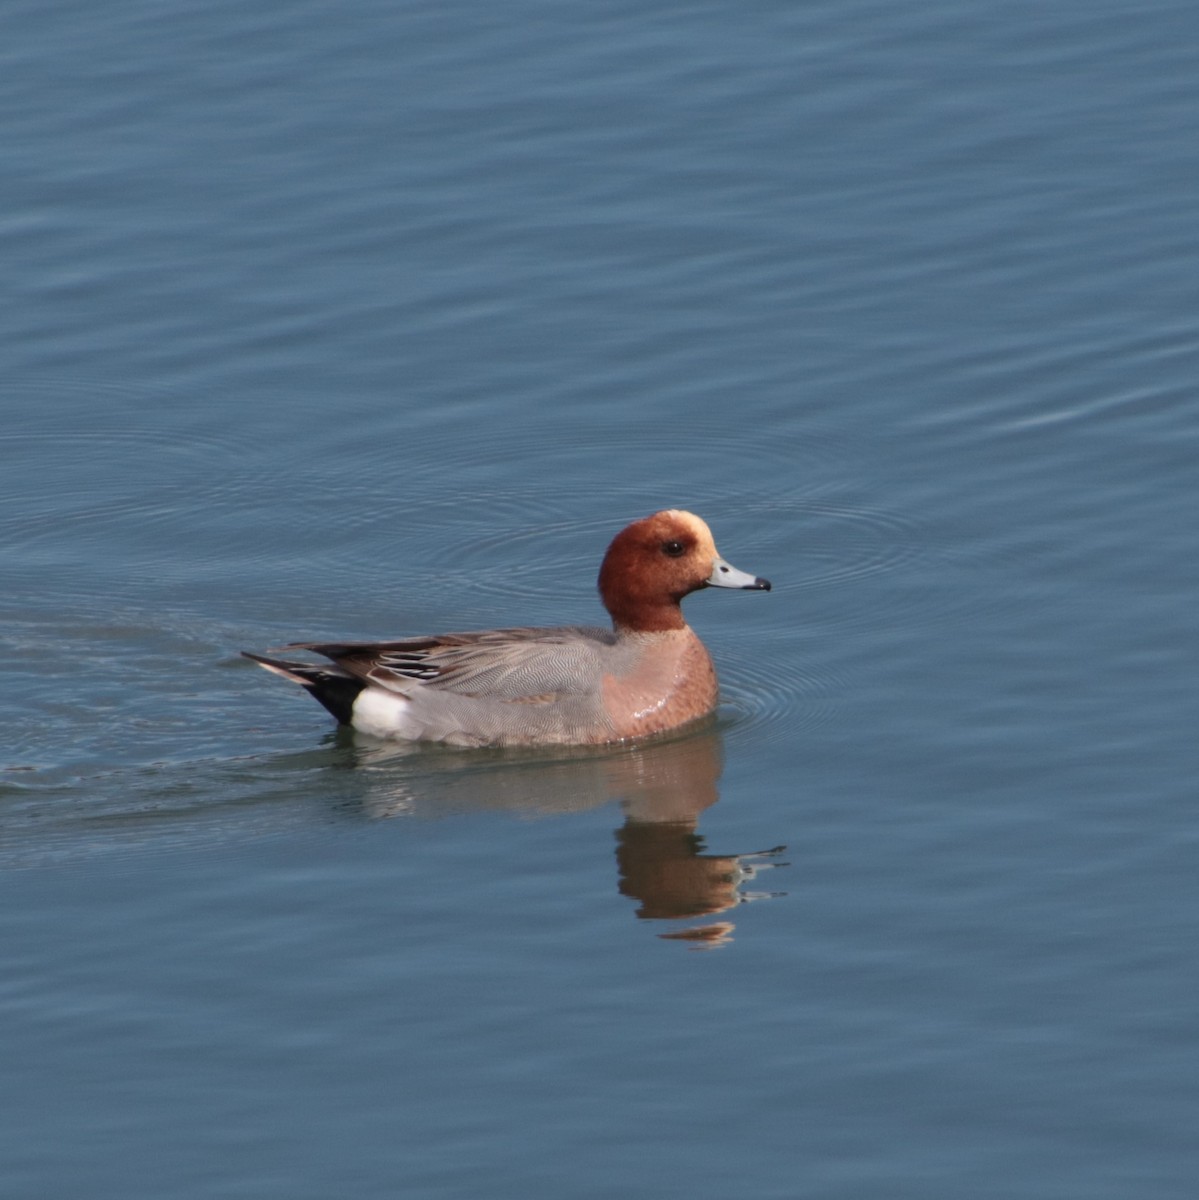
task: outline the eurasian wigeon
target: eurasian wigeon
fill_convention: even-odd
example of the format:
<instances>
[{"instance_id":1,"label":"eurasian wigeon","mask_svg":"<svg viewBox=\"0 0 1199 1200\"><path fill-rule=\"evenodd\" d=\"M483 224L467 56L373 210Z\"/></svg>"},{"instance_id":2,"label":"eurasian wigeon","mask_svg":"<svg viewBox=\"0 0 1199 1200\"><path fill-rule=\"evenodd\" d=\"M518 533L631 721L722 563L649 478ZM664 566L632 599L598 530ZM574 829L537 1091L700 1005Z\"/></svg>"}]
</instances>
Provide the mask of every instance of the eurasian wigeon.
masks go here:
<instances>
[{"instance_id":1,"label":"eurasian wigeon","mask_svg":"<svg viewBox=\"0 0 1199 1200\"><path fill-rule=\"evenodd\" d=\"M768 592L771 583L732 567L718 555L708 524L690 512L666 509L632 523L614 538L603 559L597 583L602 600L612 619L612 629L581 626L500 629L413 638L391 642L295 643L283 648L318 653L333 664L312 664L245 653L263 667L306 688L340 722L373 736L474 746L586 745L619 742L671 730L713 712L718 698L717 676L706 648L684 619L679 603L689 593L710 586Z\"/></svg>"}]
</instances>

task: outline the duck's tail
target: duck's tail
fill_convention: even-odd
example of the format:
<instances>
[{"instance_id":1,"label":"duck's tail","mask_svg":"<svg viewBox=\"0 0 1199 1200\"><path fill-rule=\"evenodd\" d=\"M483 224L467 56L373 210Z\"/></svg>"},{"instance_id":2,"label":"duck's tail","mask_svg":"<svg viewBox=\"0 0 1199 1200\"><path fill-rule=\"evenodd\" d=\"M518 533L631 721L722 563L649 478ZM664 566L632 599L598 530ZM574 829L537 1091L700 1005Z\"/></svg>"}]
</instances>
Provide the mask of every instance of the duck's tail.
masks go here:
<instances>
[{"instance_id":1,"label":"duck's tail","mask_svg":"<svg viewBox=\"0 0 1199 1200\"><path fill-rule=\"evenodd\" d=\"M305 688L342 724L352 725L353 704L366 685L335 666L320 665L273 658L242 650L242 655L257 663L265 669Z\"/></svg>"}]
</instances>

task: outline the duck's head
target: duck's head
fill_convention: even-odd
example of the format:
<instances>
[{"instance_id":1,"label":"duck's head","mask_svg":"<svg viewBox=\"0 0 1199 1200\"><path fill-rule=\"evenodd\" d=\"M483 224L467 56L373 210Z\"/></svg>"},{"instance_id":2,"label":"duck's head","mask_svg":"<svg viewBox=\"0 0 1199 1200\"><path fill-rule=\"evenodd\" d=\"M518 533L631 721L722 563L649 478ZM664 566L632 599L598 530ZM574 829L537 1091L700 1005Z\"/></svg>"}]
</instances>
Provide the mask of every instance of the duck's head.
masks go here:
<instances>
[{"instance_id":1,"label":"duck's head","mask_svg":"<svg viewBox=\"0 0 1199 1200\"><path fill-rule=\"evenodd\" d=\"M660 632L685 627L679 602L691 592L710 586L747 590L771 590L770 582L736 569L719 556L708 524L689 511L663 510L630 524L616 536L608 548L599 572L598 587L604 604L618 629L641 632Z\"/></svg>"}]
</instances>

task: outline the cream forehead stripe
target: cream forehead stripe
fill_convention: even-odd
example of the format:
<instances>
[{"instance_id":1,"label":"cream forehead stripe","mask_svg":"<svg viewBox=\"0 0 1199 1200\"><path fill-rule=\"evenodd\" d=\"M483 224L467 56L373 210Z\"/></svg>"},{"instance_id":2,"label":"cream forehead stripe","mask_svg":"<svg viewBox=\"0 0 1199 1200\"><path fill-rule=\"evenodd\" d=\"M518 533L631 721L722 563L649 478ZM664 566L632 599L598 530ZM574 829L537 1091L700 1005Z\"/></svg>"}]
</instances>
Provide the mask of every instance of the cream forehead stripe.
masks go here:
<instances>
[{"instance_id":1,"label":"cream forehead stripe","mask_svg":"<svg viewBox=\"0 0 1199 1200\"><path fill-rule=\"evenodd\" d=\"M669 517L693 534L705 549L710 548L715 554L715 545L713 536L706 522L694 514L684 510L666 510L664 515Z\"/></svg>"}]
</instances>

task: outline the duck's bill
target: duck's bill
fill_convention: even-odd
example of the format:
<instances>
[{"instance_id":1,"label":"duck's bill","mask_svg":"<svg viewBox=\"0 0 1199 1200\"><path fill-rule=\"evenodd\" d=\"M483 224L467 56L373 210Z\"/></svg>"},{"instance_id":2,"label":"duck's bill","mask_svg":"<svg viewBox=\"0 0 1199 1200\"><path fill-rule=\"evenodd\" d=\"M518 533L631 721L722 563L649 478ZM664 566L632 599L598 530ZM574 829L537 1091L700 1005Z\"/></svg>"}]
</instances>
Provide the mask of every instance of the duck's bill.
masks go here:
<instances>
[{"instance_id":1,"label":"duck's bill","mask_svg":"<svg viewBox=\"0 0 1199 1200\"><path fill-rule=\"evenodd\" d=\"M771 583L763 578L754 576L739 570L717 556L714 562L712 574L706 581L708 586L747 590L771 590Z\"/></svg>"}]
</instances>

